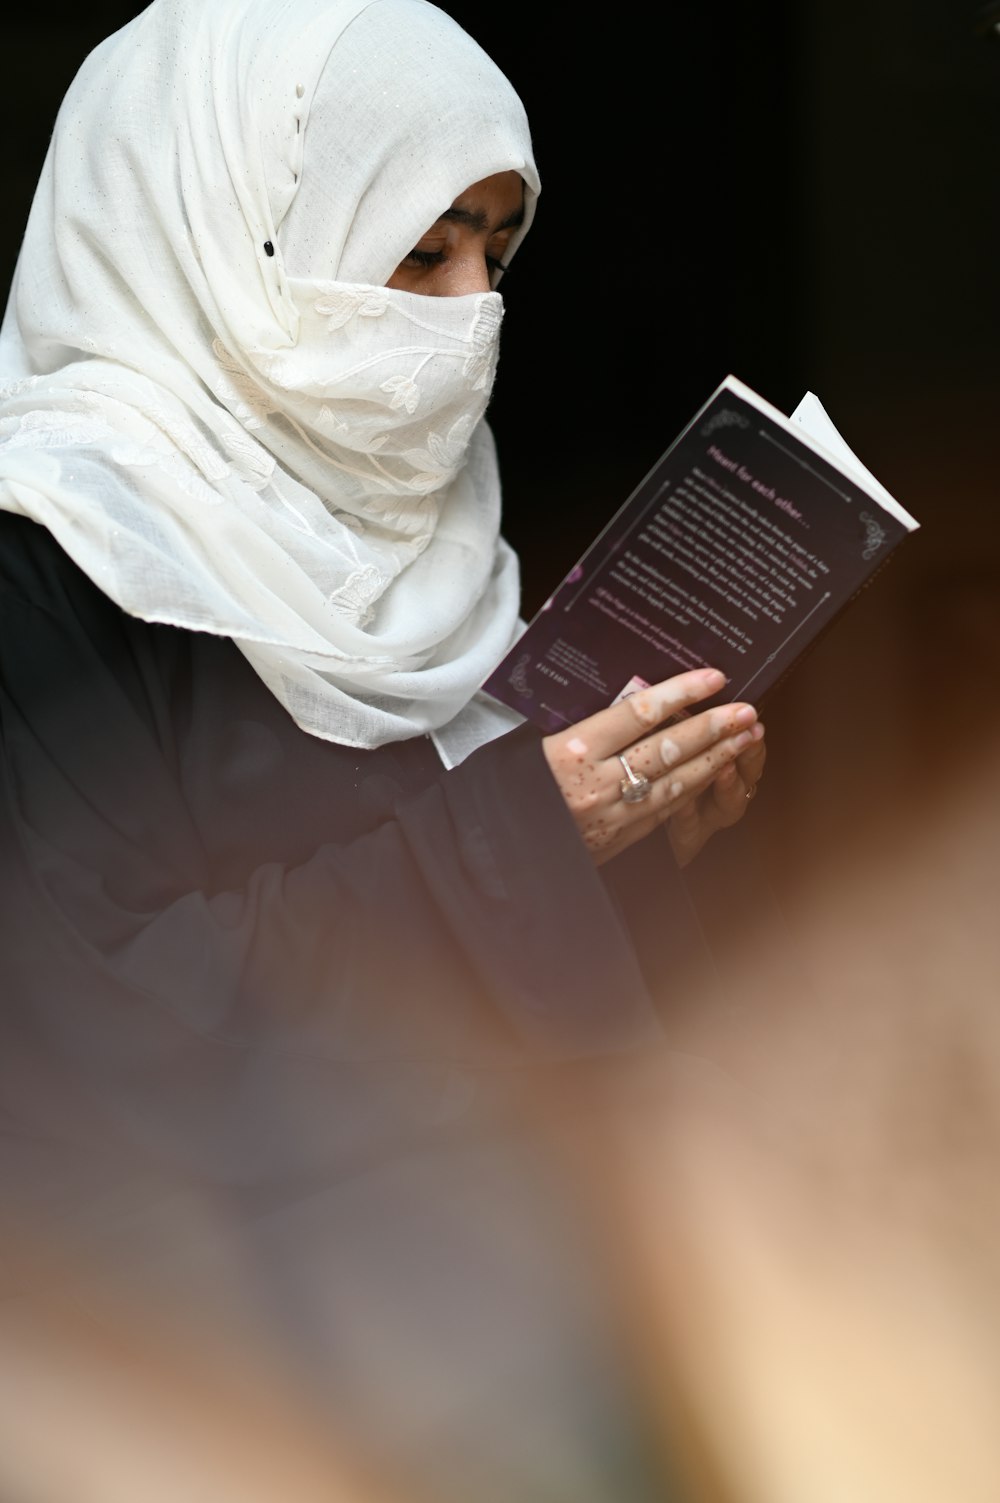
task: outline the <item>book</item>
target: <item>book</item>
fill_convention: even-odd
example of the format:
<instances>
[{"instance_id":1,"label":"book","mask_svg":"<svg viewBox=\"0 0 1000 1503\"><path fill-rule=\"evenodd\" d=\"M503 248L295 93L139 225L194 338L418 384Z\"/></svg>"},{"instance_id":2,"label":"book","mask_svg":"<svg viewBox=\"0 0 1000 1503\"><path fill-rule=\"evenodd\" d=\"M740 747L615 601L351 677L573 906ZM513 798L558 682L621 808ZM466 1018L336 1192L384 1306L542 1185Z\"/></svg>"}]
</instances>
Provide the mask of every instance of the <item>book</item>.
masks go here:
<instances>
[{"instance_id":1,"label":"book","mask_svg":"<svg viewBox=\"0 0 1000 1503\"><path fill-rule=\"evenodd\" d=\"M565 728L637 690L689 669L714 666L727 676L726 688L695 708L745 699L757 705L886 562L902 540L919 525L855 456L814 394L808 392L789 417L730 374L702 406L559 584L482 688L548 732Z\"/></svg>"}]
</instances>

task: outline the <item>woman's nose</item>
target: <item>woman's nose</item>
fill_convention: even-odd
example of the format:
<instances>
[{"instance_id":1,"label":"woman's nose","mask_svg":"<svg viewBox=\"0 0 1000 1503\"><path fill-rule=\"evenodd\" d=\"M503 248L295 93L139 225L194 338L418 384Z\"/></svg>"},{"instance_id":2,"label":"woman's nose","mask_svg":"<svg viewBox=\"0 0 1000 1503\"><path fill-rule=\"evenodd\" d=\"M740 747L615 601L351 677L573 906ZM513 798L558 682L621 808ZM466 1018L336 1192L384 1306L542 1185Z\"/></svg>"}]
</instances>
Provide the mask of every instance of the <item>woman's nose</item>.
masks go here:
<instances>
[{"instance_id":1,"label":"woman's nose","mask_svg":"<svg viewBox=\"0 0 1000 1503\"><path fill-rule=\"evenodd\" d=\"M444 295L457 296L491 291L491 271L485 255L471 253L454 260L448 270L448 275L441 280L447 284L440 289Z\"/></svg>"}]
</instances>

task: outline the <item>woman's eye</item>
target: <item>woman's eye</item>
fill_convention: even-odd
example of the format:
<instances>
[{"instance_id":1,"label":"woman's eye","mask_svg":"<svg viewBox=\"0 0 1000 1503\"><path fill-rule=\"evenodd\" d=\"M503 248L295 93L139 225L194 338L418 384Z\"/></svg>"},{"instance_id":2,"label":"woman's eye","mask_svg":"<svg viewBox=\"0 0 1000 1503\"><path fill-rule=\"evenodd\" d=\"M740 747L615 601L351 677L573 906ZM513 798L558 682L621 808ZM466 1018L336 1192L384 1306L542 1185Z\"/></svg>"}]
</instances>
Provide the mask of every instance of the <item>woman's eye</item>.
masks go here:
<instances>
[{"instance_id":1,"label":"woman's eye","mask_svg":"<svg viewBox=\"0 0 1000 1503\"><path fill-rule=\"evenodd\" d=\"M429 267L441 264L445 258L444 252L440 250L422 250L416 247L404 258L403 262L420 267Z\"/></svg>"}]
</instances>

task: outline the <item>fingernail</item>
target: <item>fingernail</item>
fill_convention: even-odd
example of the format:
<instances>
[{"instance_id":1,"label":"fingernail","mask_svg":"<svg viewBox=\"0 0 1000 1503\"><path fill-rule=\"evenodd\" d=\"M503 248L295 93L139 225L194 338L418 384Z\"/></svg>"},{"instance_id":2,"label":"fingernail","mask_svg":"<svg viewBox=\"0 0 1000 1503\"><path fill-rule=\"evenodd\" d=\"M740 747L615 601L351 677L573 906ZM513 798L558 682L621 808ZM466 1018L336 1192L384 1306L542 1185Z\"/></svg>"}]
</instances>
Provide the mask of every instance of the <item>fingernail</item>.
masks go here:
<instances>
[{"instance_id":1,"label":"fingernail","mask_svg":"<svg viewBox=\"0 0 1000 1503\"><path fill-rule=\"evenodd\" d=\"M751 706L743 706L732 715L732 723L738 726L751 726L756 720L756 710Z\"/></svg>"},{"instance_id":2,"label":"fingernail","mask_svg":"<svg viewBox=\"0 0 1000 1503\"><path fill-rule=\"evenodd\" d=\"M702 680L707 689L721 689L729 681L721 671L715 669L711 669L704 672Z\"/></svg>"},{"instance_id":3,"label":"fingernail","mask_svg":"<svg viewBox=\"0 0 1000 1503\"><path fill-rule=\"evenodd\" d=\"M732 743L734 750L738 752L756 740L755 732L756 728L752 730L744 731L738 734L734 739Z\"/></svg>"}]
</instances>

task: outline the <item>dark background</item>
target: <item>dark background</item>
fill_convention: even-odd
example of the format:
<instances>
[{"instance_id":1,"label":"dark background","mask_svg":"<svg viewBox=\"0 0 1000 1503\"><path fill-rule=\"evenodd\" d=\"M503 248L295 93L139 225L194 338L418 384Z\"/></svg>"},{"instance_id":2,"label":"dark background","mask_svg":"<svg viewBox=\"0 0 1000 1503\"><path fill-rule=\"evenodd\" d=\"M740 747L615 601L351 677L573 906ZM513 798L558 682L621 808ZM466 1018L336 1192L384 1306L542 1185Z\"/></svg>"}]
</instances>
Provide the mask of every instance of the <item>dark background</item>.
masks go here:
<instances>
[{"instance_id":1,"label":"dark background","mask_svg":"<svg viewBox=\"0 0 1000 1503\"><path fill-rule=\"evenodd\" d=\"M927 787L925 779L959 776L996 698L1000 538L996 507L1000 222L1000 35L985 24L988 8L958 0L798 0L758 5L682 0L663 8L456 4L444 5L489 50L523 95L532 123L544 191L536 224L503 285L507 310L493 423L501 452L507 535L522 555L525 611L531 613L698 405L730 371L787 411L807 388L817 393L855 451L922 524L921 530L767 706L771 771L755 813L786 857L797 839L834 843ZM4 26L7 49L2 109L6 221L0 279L6 287L59 99L85 53L141 7L104 1L70 15L30 7Z\"/></svg>"}]
</instances>

